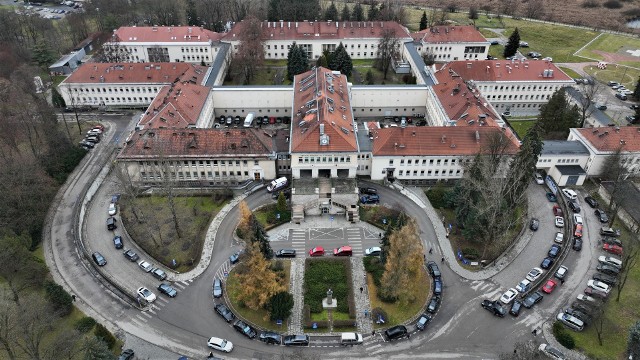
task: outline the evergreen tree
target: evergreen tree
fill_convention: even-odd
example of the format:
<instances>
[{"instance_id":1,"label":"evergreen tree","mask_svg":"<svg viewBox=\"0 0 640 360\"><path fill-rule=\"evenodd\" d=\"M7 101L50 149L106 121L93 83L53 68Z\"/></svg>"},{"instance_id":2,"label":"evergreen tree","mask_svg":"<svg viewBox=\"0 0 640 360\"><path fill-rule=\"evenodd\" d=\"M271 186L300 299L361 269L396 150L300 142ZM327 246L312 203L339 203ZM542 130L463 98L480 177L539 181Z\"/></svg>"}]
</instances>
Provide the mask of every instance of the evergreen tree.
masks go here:
<instances>
[{"instance_id":1,"label":"evergreen tree","mask_svg":"<svg viewBox=\"0 0 640 360\"><path fill-rule=\"evenodd\" d=\"M50 48L46 42L40 39L35 45L32 50L33 54L33 59L39 66L44 67L48 67L55 59L53 54Z\"/></svg>"},{"instance_id":2,"label":"evergreen tree","mask_svg":"<svg viewBox=\"0 0 640 360\"><path fill-rule=\"evenodd\" d=\"M423 11L423 13L420 22L419 26L419 30L425 30L428 26L428 21L426 11Z\"/></svg>"},{"instance_id":3,"label":"evergreen tree","mask_svg":"<svg viewBox=\"0 0 640 360\"><path fill-rule=\"evenodd\" d=\"M262 225L257 219L253 213L252 214L250 219L251 237L251 244L258 244L260 252L261 252L265 259L271 259L273 256L273 251L270 244L266 231Z\"/></svg>"},{"instance_id":4,"label":"evergreen tree","mask_svg":"<svg viewBox=\"0 0 640 360\"><path fill-rule=\"evenodd\" d=\"M365 81L367 85L373 85L374 83L374 77L372 71L369 69L366 74L365 77Z\"/></svg>"},{"instance_id":5,"label":"evergreen tree","mask_svg":"<svg viewBox=\"0 0 640 360\"><path fill-rule=\"evenodd\" d=\"M270 319L274 321L277 320L285 320L290 316L294 303L293 295L286 291L281 291L272 296L267 306L269 313Z\"/></svg>"},{"instance_id":6,"label":"evergreen tree","mask_svg":"<svg viewBox=\"0 0 640 360\"><path fill-rule=\"evenodd\" d=\"M316 62L316 66L319 67L329 68L328 67L328 62L326 57L324 56L326 55L321 55Z\"/></svg>"},{"instance_id":7,"label":"evergreen tree","mask_svg":"<svg viewBox=\"0 0 640 360\"><path fill-rule=\"evenodd\" d=\"M515 55L519 47L520 43L520 37L518 28L516 27L514 31L510 36L508 42L505 47L503 53L503 55L506 59L506 57L510 57Z\"/></svg>"},{"instance_id":8,"label":"evergreen tree","mask_svg":"<svg viewBox=\"0 0 640 360\"><path fill-rule=\"evenodd\" d=\"M308 60L306 51L299 46L295 43L290 47L287 60L287 66L288 76L289 80L293 80L294 76L302 73L308 70Z\"/></svg>"},{"instance_id":9,"label":"evergreen tree","mask_svg":"<svg viewBox=\"0 0 640 360\"><path fill-rule=\"evenodd\" d=\"M201 26L198 16L195 4L193 0L187 0L186 5L186 14L187 22L189 26Z\"/></svg>"},{"instance_id":10,"label":"evergreen tree","mask_svg":"<svg viewBox=\"0 0 640 360\"><path fill-rule=\"evenodd\" d=\"M380 10L377 5L378 4L373 4L370 8L368 14L368 21L373 21L380 20L380 15L381 17Z\"/></svg>"},{"instance_id":11,"label":"evergreen tree","mask_svg":"<svg viewBox=\"0 0 640 360\"><path fill-rule=\"evenodd\" d=\"M352 60L341 42L336 50L333 55L333 58L329 64L329 69L333 70L341 71L340 72L350 78L353 67Z\"/></svg>"},{"instance_id":12,"label":"evergreen tree","mask_svg":"<svg viewBox=\"0 0 640 360\"><path fill-rule=\"evenodd\" d=\"M629 359L636 359L640 358L640 321L638 321L634 324L633 324L629 330L629 333L627 345L627 352L629 356Z\"/></svg>"},{"instance_id":13,"label":"evergreen tree","mask_svg":"<svg viewBox=\"0 0 640 360\"><path fill-rule=\"evenodd\" d=\"M337 21L338 19L338 12L337 8L334 3L335 2L332 2L325 12L324 17L325 20Z\"/></svg>"},{"instance_id":14,"label":"evergreen tree","mask_svg":"<svg viewBox=\"0 0 640 360\"><path fill-rule=\"evenodd\" d=\"M576 106L570 104L566 96L564 89L558 89L551 97L548 102L540 107L540 112L538 116L538 121L544 134L544 139L562 139L567 137L570 128L575 127L579 124L580 114Z\"/></svg>"},{"instance_id":15,"label":"evergreen tree","mask_svg":"<svg viewBox=\"0 0 640 360\"><path fill-rule=\"evenodd\" d=\"M348 6L345 4L342 9L341 14L341 21L350 21L351 19L351 13Z\"/></svg>"},{"instance_id":16,"label":"evergreen tree","mask_svg":"<svg viewBox=\"0 0 640 360\"><path fill-rule=\"evenodd\" d=\"M536 164L543 147L543 143L541 135L542 130L539 123L537 123L529 129L523 138L521 147L516 155L509 168L507 176L512 186L507 189L506 199L508 207L515 208L524 195L533 174L536 170Z\"/></svg>"},{"instance_id":17,"label":"evergreen tree","mask_svg":"<svg viewBox=\"0 0 640 360\"><path fill-rule=\"evenodd\" d=\"M632 97L633 96L636 100L640 100L640 77L639 77L636 84Z\"/></svg>"},{"instance_id":18,"label":"evergreen tree","mask_svg":"<svg viewBox=\"0 0 640 360\"><path fill-rule=\"evenodd\" d=\"M353 9L352 15L351 16L351 20L354 21L364 21L365 19L364 12L363 8L360 3L356 3L356 4Z\"/></svg>"},{"instance_id":19,"label":"evergreen tree","mask_svg":"<svg viewBox=\"0 0 640 360\"><path fill-rule=\"evenodd\" d=\"M281 191L278 196L276 208L278 212L283 212L287 211L287 205L285 196L283 191Z\"/></svg>"},{"instance_id":20,"label":"evergreen tree","mask_svg":"<svg viewBox=\"0 0 640 360\"><path fill-rule=\"evenodd\" d=\"M64 99L61 95L57 90L56 87L52 87L52 102L54 107L61 108L66 108L66 104Z\"/></svg>"}]
</instances>

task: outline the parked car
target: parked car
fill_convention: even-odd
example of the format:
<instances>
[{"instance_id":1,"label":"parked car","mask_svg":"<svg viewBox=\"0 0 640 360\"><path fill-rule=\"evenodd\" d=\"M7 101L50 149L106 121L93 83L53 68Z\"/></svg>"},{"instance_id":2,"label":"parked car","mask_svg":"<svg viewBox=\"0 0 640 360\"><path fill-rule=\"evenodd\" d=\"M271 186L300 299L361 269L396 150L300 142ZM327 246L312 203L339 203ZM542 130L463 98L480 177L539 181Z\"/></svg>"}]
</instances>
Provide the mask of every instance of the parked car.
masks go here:
<instances>
[{"instance_id":1,"label":"parked car","mask_svg":"<svg viewBox=\"0 0 640 360\"><path fill-rule=\"evenodd\" d=\"M382 249L379 247L370 247L365 250L365 256L379 256L381 253Z\"/></svg>"},{"instance_id":2,"label":"parked car","mask_svg":"<svg viewBox=\"0 0 640 360\"><path fill-rule=\"evenodd\" d=\"M563 242L564 234L561 232L556 232L556 234L554 240L555 243L562 244Z\"/></svg>"},{"instance_id":3,"label":"parked car","mask_svg":"<svg viewBox=\"0 0 640 360\"><path fill-rule=\"evenodd\" d=\"M229 260L232 265L237 263L239 260L242 253L242 251L241 250L236 252L229 257Z\"/></svg>"},{"instance_id":4,"label":"parked car","mask_svg":"<svg viewBox=\"0 0 640 360\"><path fill-rule=\"evenodd\" d=\"M515 300L512 305L509 311L510 314L517 317L519 314L521 310L522 306L522 302L519 300Z\"/></svg>"},{"instance_id":5,"label":"parked car","mask_svg":"<svg viewBox=\"0 0 640 360\"><path fill-rule=\"evenodd\" d=\"M578 238L582 238L583 234L583 225L579 224L576 224L574 228L574 237Z\"/></svg>"},{"instance_id":6,"label":"parked car","mask_svg":"<svg viewBox=\"0 0 640 360\"><path fill-rule=\"evenodd\" d=\"M284 345L287 346L308 346L309 344L309 335L288 335L284 337Z\"/></svg>"},{"instance_id":7,"label":"parked car","mask_svg":"<svg viewBox=\"0 0 640 360\"><path fill-rule=\"evenodd\" d=\"M597 104L596 107L597 109L602 111L607 110L607 106L603 104Z\"/></svg>"},{"instance_id":8,"label":"parked car","mask_svg":"<svg viewBox=\"0 0 640 360\"><path fill-rule=\"evenodd\" d=\"M575 213L574 215L573 213L573 218L574 224L584 225L583 224L583 220L580 214Z\"/></svg>"},{"instance_id":9,"label":"parked car","mask_svg":"<svg viewBox=\"0 0 640 360\"><path fill-rule=\"evenodd\" d=\"M619 229L615 229L608 227L601 227L600 231L600 235L604 236L615 237L619 237L620 235L620 231Z\"/></svg>"},{"instance_id":10,"label":"parked car","mask_svg":"<svg viewBox=\"0 0 640 360\"><path fill-rule=\"evenodd\" d=\"M562 194L569 200L576 200L577 198L577 194L575 191L571 189L566 188L561 190Z\"/></svg>"},{"instance_id":11,"label":"parked car","mask_svg":"<svg viewBox=\"0 0 640 360\"><path fill-rule=\"evenodd\" d=\"M431 275L434 279L438 279L441 278L441 273L436 263L432 261L430 261L427 263L427 267Z\"/></svg>"},{"instance_id":12,"label":"parked car","mask_svg":"<svg viewBox=\"0 0 640 360\"><path fill-rule=\"evenodd\" d=\"M537 184L542 185L544 184L544 180L541 174L537 172L534 172L534 177Z\"/></svg>"},{"instance_id":13,"label":"parked car","mask_svg":"<svg viewBox=\"0 0 640 360\"><path fill-rule=\"evenodd\" d=\"M123 248L123 244L121 236L118 235L113 238L114 245L116 249L121 249Z\"/></svg>"},{"instance_id":14,"label":"parked car","mask_svg":"<svg viewBox=\"0 0 640 360\"><path fill-rule=\"evenodd\" d=\"M530 288L531 281L524 279L525 280L521 280L520 282L515 288L519 293L523 293L527 292Z\"/></svg>"},{"instance_id":15,"label":"parked car","mask_svg":"<svg viewBox=\"0 0 640 360\"><path fill-rule=\"evenodd\" d=\"M596 272L591 277L595 280L600 281L608 285L613 286L617 284L617 278L614 276Z\"/></svg>"},{"instance_id":16,"label":"parked car","mask_svg":"<svg viewBox=\"0 0 640 360\"><path fill-rule=\"evenodd\" d=\"M561 246L554 244L549 248L548 255L550 258L554 258L557 257L560 252L562 248Z\"/></svg>"},{"instance_id":17,"label":"parked car","mask_svg":"<svg viewBox=\"0 0 640 360\"><path fill-rule=\"evenodd\" d=\"M623 264L621 260L617 258L610 256L605 256L603 255L598 257L599 264L600 263L606 265L612 266L618 269L622 269Z\"/></svg>"},{"instance_id":18,"label":"parked car","mask_svg":"<svg viewBox=\"0 0 640 360\"><path fill-rule=\"evenodd\" d=\"M593 197L589 196L588 196L584 198L588 205L593 208L597 208L599 205L597 201Z\"/></svg>"},{"instance_id":19,"label":"parked car","mask_svg":"<svg viewBox=\"0 0 640 360\"><path fill-rule=\"evenodd\" d=\"M296 252L295 249L281 249L276 252L276 257L294 257L296 256Z\"/></svg>"},{"instance_id":20,"label":"parked car","mask_svg":"<svg viewBox=\"0 0 640 360\"><path fill-rule=\"evenodd\" d=\"M563 216L563 212L559 205L557 204L555 205L554 205L552 209L554 216L558 217L562 217Z\"/></svg>"},{"instance_id":21,"label":"parked car","mask_svg":"<svg viewBox=\"0 0 640 360\"><path fill-rule=\"evenodd\" d=\"M581 209L578 202L576 200L572 200L568 202L568 206L574 213L578 213L582 210Z\"/></svg>"},{"instance_id":22,"label":"parked car","mask_svg":"<svg viewBox=\"0 0 640 360\"><path fill-rule=\"evenodd\" d=\"M173 287L166 283L161 283L158 287L159 292L164 294L172 298L176 296L177 294L177 292Z\"/></svg>"},{"instance_id":23,"label":"parked car","mask_svg":"<svg viewBox=\"0 0 640 360\"><path fill-rule=\"evenodd\" d=\"M614 237L610 237L606 236L601 239L601 240L603 243L620 246L620 247L624 247L623 246L622 242L618 239Z\"/></svg>"},{"instance_id":24,"label":"parked car","mask_svg":"<svg viewBox=\"0 0 640 360\"><path fill-rule=\"evenodd\" d=\"M309 256L313 257L318 256L323 256L325 251L323 247L313 247L309 252Z\"/></svg>"},{"instance_id":25,"label":"parked car","mask_svg":"<svg viewBox=\"0 0 640 360\"><path fill-rule=\"evenodd\" d=\"M583 242L581 238L574 238L572 248L577 251L581 251L582 245Z\"/></svg>"},{"instance_id":26,"label":"parked car","mask_svg":"<svg viewBox=\"0 0 640 360\"><path fill-rule=\"evenodd\" d=\"M280 345L282 341L282 336L274 332L266 331L262 331L258 337L259 340L265 343L269 344Z\"/></svg>"},{"instance_id":27,"label":"parked car","mask_svg":"<svg viewBox=\"0 0 640 360\"><path fill-rule=\"evenodd\" d=\"M117 213L117 209L116 204L112 203L110 203L108 209L108 215L112 216L116 214Z\"/></svg>"},{"instance_id":28,"label":"parked car","mask_svg":"<svg viewBox=\"0 0 640 360\"><path fill-rule=\"evenodd\" d=\"M553 265L554 261L554 259L549 257L546 257L541 263L541 268L546 270L547 269L548 269Z\"/></svg>"},{"instance_id":29,"label":"parked car","mask_svg":"<svg viewBox=\"0 0 640 360\"><path fill-rule=\"evenodd\" d=\"M235 330L239 332L250 339L251 339L255 338L257 334L255 330L250 326L243 321L241 320L236 320L236 321L233 326Z\"/></svg>"},{"instance_id":30,"label":"parked car","mask_svg":"<svg viewBox=\"0 0 640 360\"><path fill-rule=\"evenodd\" d=\"M537 303L543 300L543 294L538 291L535 291L528 296L524 299L523 304L524 307L530 309Z\"/></svg>"},{"instance_id":31,"label":"parked car","mask_svg":"<svg viewBox=\"0 0 640 360\"><path fill-rule=\"evenodd\" d=\"M341 247L333 249L333 255L336 256L352 256L353 252L352 247L350 246L341 246Z\"/></svg>"},{"instance_id":32,"label":"parked car","mask_svg":"<svg viewBox=\"0 0 640 360\"><path fill-rule=\"evenodd\" d=\"M514 288L510 288L499 298L500 302L506 305L511 303L517 296L518 295L518 291Z\"/></svg>"},{"instance_id":33,"label":"parked car","mask_svg":"<svg viewBox=\"0 0 640 360\"><path fill-rule=\"evenodd\" d=\"M535 282L544 272L543 270L537 267L535 267L526 275L526 279L531 282Z\"/></svg>"},{"instance_id":34,"label":"parked car","mask_svg":"<svg viewBox=\"0 0 640 360\"><path fill-rule=\"evenodd\" d=\"M426 327L429 322L430 322L431 318L431 316L425 313L421 315L416 324L416 329L423 331Z\"/></svg>"},{"instance_id":35,"label":"parked car","mask_svg":"<svg viewBox=\"0 0 640 360\"><path fill-rule=\"evenodd\" d=\"M554 275L557 279L564 280L568 272L568 268L566 266L562 265L556 270L556 272Z\"/></svg>"},{"instance_id":36,"label":"parked car","mask_svg":"<svg viewBox=\"0 0 640 360\"><path fill-rule=\"evenodd\" d=\"M214 306L215 311L221 316L224 318L227 323L232 322L235 318L235 316L231 311L225 304L219 303Z\"/></svg>"},{"instance_id":37,"label":"parked car","mask_svg":"<svg viewBox=\"0 0 640 360\"><path fill-rule=\"evenodd\" d=\"M596 270L605 274L609 275L616 276L620 273L621 269L614 266L609 265L599 264L596 268Z\"/></svg>"},{"instance_id":38,"label":"parked car","mask_svg":"<svg viewBox=\"0 0 640 360\"><path fill-rule=\"evenodd\" d=\"M554 222L555 226L560 228L564 226L564 221L563 217L559 216L556 216Z\"/></svg>"},{"instance_id":39,"label":"parked car","mask_svg":"<svg viewBox=\"0 0 640 360\"><path fill-rule=\"evenodd\" d=\"M223 339L215 337L211 337L207 342L207 346L211 348L222 352L229 353L233 350L233 345L230 341Z\"/></svg>"},{"instance_id":40,"label":"parked car","mask_svg":"<svg viewBox=\"0 0 640 360\"><path fill-rule=\"evenodd\" d=\"M553 359L562 360L566 360L565 356L562 352L548 344L541 344L538 349L549 357Z\"/></svg>"},{"instance_id":41,"label":"parked car","mask_svg":"<svg viewBox=\"0 0 640 360\"><path fill-rule=\"evenodd\" d=\"M378 195L365 195L361 197L360 198L360 202L363 204L375 204L379 203L380 199Z\"/></svg>"},{"instance_id":42,"label":"parked car","mask_svg":"<svg viewBox=\"0 0 640 360\"><path fill-rule=\"evenodd\" d=\"M551 279L550 279L542 286L541 290L546 293L549 294L551 294L557 285L557 283L555 280Z\"/></svg>"},{"instance_id":43,"label":"parked car","mask_svg":"<svg viewBox=\"0 0 640 360\"><path fill-rule=\"evenodd\" d=\"M138 260L139 260L139 256L131 249L130 249L123 251L124 256L130 261L134 262Z\"/></svg>"},{"instance_id":44,"label":"parked car","mask_svg":"<svg viewBox=\"0 0 640 360\"><path fill-rule=\"evenodd\" d=\"M217 278L215 278L213 282L213 289L212 293L214 298L218 298L222 297L223 293L223 288L221 280Z\"/></svg>"},{"instance_id":45,"label":"parked car","mask_svg":"<svg viewBox=\"0 0 640 360\"><path fill-rule=\"evenodd\" d=\"M156 298L155 294L145 287L139 287L137 290L137 294L143 299L149 303L150 303L156 300Z\"/></svg>"},{"instance_id":46,"label":"parked car","mask_svg":"<svg viewBox=\"0 0 640 360\"><path fill-rule=\"evenodd\" d=\"M138 264L141 269L146 272L150 272L153 268L153 265L148 262L144 260L143 260L138 263L140 264Z\"/></svg>"},{"instance_id":47,"label":"parked car","mask_svg":"<svg viewBox=\"0 0 640 360\"><path fill-rule=\"evenodd\" d=\"M359 188L360 193L364 195L376 195L378 194L377 189L369 187L363 187Z\"/></svg>"},{"instance_id":48,"label":"parked car","mask_svg":"<svg viewBox=\"0 0 640 360\"><path fill-rule=\"evenodd\" d=\"M584 294L578 294L576 298L581 301L588 304L592 304L596 303L596 299Z\"/></svg>"},{"instance_id":49,"label":"parked car","mask_svg":"<svg viewBox=\"0 0 640 360\"><path fill-rule=\"evenodd\" d=\"M430 301L427 307L427 311L430 313L435 313L439 307L440 303L441 300L439 296L433 296L430 300Z\"/></svg>"},{"instance_id":50,"label":"parked car","mask_svg":"<svg viewBox=\"0 0 640 360\"><path fill-rule=\"evenodd\" d=\"M167 277L167 275L163 270L158 268L155 268L151 270L151 275L161 281L165 280Z\"/></svg>"},{"instance_id":51,"label":"parked car","mask_svg":"<svg viewBox=\"0 0 640 360\"><path fill-rule=\"evenodd\" d=\"M434 280L433 287L433 291L434 295L439 296L442 294L443 287L442 282L440 278L438 278Z\"/></svg>"},{"instance_id":52,"label":"parked car","mask_svg":"<svg viewBox=\"0 0 640 360\"><path fill-rule=\"evenodd\" d=\"M535 218L532 218L530 221L530 229L533 231L537 231L539 227L539 220Z\"/></svg>"},{"instance_id":53,"label":"parked car","mask_svg":"<svg viewBox=\"0 0 640 360\"><path fill-rule=\"evenodd\" d=\"M117 227L116 223L117 221L115 217L109 217L107 220L107 229L111 231L116 229Z\"/></svg>"},{"instance_id":54,"label":"parked car","mask_svg":"<svg viewBox=\"0 0 640 360\"><path fill-rule=\"evenodd\" d=\"M568 327L574 330L578 331L582 331L584 328L584 322L577 318L563 312L562 312L557 315L556 319L561 322Z\"/></svg>"},{"instance_id":55,"label":"parked car","mask_svg":"<svg viewBox=\"0 0 640 360\"><path fill-rule=\"evenodd\" d=\"M482 301L481 306L496 316L503 317L506 313L506 311L500 302L486 299Z\"/></svg>"},{"instance_id":56,"label":"parked car","mask_svg":"<svg viewBox=\"0 0 640 360\"><path fill-rule=\"evenodd\" d=\"M604 245L603 243L603 250L617 255L622 255L623 253L623 248L619 246L605 243Z\"/></svg>"},{"instance_id":57,"label":"parked car","mask_svg":"<svg viewBox=\"0 0 640 360\"><path fill-rule=\"evenodd\" d=\"M92 257L95 263L99 266L103 266L107 264L107 262L105 258L98 252L94 252L92 255Z\"/></svg>"},{"instance_id":58,"label":"parked car","mask_svg":"<svg viewBox=\"0 0 640 360\"><path fill-rule=\"evenodd\" d=\"M594 298L598 298L603 300L607 298L609 294L592 288L591 287L587 287L583 292L587 295Z\"/></svg>"},{"instance_id":59,"label":"parked car","mask_svg":"<svg viewBox=\"0 0 640 360\"><path fill-rule=\"evenodd\" d=\"M592 317L587 314L586 313L574 308L571 307L563 310L565 313L579 319L584 322L585 326L586 325L590 322L591 322Z\"/></svg>"},{"instance_id":60,"label":"parked car","mask_svg":"<svg viewBox=\"0 0 640 360\"><path fill-rule=\"evenodd\" d=\"M609 220L607 215L604 211L600 209L596 209L594 212L596 216L602 224L603 223L608 223Z\"/></svg>"},{"instance_id":61,"label":"parked car","mask_svg":"<svg viewBox=\"0 0 640 360\"><path fill-rule=\"evenodd\" d=\"M548 200L548 201L553 202L557 202L557 198L553 193L549 192L548 193L547 191L546 196Z\"/></svg>"},{"instance_id":62,"label":"parked car","mask_svg":"<svg viewBox=\"0 0 640 360\"><path fill-rule=\"evenodd\" d=\"M628 99L627 95L620 93L616 93L615 96L617 98L623 101L629 100Z\"/></svg>"}]
</instances>

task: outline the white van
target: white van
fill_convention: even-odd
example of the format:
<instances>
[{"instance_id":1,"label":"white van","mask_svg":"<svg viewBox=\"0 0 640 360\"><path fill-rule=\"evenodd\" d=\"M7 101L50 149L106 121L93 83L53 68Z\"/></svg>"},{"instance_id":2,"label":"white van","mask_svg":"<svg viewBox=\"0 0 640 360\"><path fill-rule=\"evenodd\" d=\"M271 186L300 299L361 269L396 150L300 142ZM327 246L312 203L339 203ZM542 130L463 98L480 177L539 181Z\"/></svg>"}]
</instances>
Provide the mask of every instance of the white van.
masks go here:
<instances>
[{"instance_id":1,"label":"white van","mask_svg":"<svg viewBox=\"0 0 640 360\"><path fill-rule=\"evenodd\" d=\"M570 328L576 331L582 331L584 328L584 322L581 320L571 315L562 312L557 315L557 320L558 320Z\"/></svg>"},{"instance_id":2,"label":"white van","mask_svg":"<svg viewBox=\"0 0 640 360\"><path fill-rule=\"evenodd\" d=\"M276 191L286 187L288 185L288 181L286 177L282 177L272 181L267 187L267 191L270 192Z\"/></svg>"},{"instance_id":3,"label":"white van","mask_svg":"<svg viewBox=\"0 0 640 360\"><path fill-rule=\"evenodd\" d=\"M245 119L244 122L243 126L246 127L251 127L254 119L254 113L249 113Z\"/></svg>"},{"instance_id":4,"label":"white van","mask_svg":"<svg viewBox=\"0 0 640 360\"><path fill-rule=\"evenodd\" d=\"M562 189L562 193L570 200L576 200L577 198L577 193L574 191L570 189Z\"/></svg>"},{"instance_id":5,"label":"white van","mask_svg":"<svg viewBox=\"0 0 640 360\"><path fill-rule=\"evenodd\" d=\"M361 334L357 333L348 332L346 333L342 333L341 335L341 339L340 343L345 346L350 345L355 345L362 344L363 340L363 338Z\"/></svg>"}]
</instances>

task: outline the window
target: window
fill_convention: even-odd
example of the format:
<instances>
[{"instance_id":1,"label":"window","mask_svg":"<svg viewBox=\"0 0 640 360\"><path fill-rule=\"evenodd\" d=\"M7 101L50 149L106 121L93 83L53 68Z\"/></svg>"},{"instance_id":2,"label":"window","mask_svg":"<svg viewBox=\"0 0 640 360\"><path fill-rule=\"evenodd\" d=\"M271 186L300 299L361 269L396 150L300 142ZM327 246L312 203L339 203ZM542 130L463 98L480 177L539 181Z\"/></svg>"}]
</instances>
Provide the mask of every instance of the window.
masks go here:
<instances>
[{"instance_id":1,"label":"window","mask_svg":"<svg viewBox=\"0 0 640 360\"><path fill-rule=\"evenodd\" d=\"M394 160L392 159L389 160L389 165L393 165L394 164Z\"/></svg>"}]
</instances>

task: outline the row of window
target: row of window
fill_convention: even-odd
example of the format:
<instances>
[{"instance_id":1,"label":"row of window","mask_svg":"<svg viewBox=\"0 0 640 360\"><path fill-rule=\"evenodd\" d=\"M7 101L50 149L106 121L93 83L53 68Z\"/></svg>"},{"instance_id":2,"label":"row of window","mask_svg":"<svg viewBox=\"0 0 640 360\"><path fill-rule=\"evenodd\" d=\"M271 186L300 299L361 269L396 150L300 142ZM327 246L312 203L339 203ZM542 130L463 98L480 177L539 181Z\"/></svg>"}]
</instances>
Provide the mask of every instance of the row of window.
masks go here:
<instances>
[{"instance_id":1,"label":"row of window","mask_svg":"<svg viewBox=\"0 0 640 360\"><path fill-rule=\"evenodd\" d=\"M462 171L459 169L455 170L451 169L452 170L437 170L431 171L433 170L427 170L426 173L427 176L451 176L455 175L456 176L460 176ZM403 171L405 170L398 170L398 176L425 176L425 170L412 170L414 171L409 170ZM385 169L381 173L386 174L387 173Z\"/></svg>"},{"instance_id":2,"label":"row of window","mask_svg":"<svg viewBox=\"0 0 640 360\"><path fill-rule=\"evenodd\" d=\"M299 163L350 163L352 159L348 156L325 156L327 155L319 156L313 156L305 155L298 158Z\"/></svg>"},{"instance_id":3,"label":"row of window","mask_svg":"<svg viewBox=\"0 0 640 360\"><path fill-rule=\"evenodd\" d=\"M538 108L542 106L542 103L532 104L506 104L502 103L504 104L495 103L497 104L493 104L496 109L504 109L506 108L508 110L514 108Z\"/></svg>"},{"instance_id":4,"label":"row of window","mask_svg":"<svg viewBox=\"0 0 640 360\"><path fill-rule=\"evenodd\" d=\"M134 88L122 87L111 88L111 87L106 88L100 87L94 87L89 88L87 87L75 87L71 90L76 93L98 93L115 94L119 93L123 94L130 93L150 93L157 94L161 88L155 87L141 87L139 86Z\"/></svg>"},{"instance_id":5,"label":"row of window","mask_svg":"<svg viewBox=\"0 0 640 360\"><path fill-rule=\"evenodd\" d=\"M520 94L522 95L503 95L489 95L484 96L489 100L547 100L549 99L551 95L549 94L526 95L524 95Z\"/></svg>"},{"instance_id":6,"label":"row of window","mask_svg":"<svg viewBox=\"0 0 640 360\"><path fill-rule=\"evenodd\" d=\"M399 166L410 166L427 165L427 159L400 159ZM448 167L449 164L454 165L457 163L457 159L430 159L428 163L429 166L433 166L434 164L437 166L443 165ZM393 159L389 159L389 166L393 166L396 160Z\"/></svg>"},{"instance_id":7,"label":"row of window","mask_svg":"<svg viewBox=\"0 0 640 360\"><path fill-rule=\"evenodd\" d=\"M192 160L190 161L187 160L183 161L172 161L165 164L172 167L177 166L195 166L199 165L203 166L220 165L234 165L238 166L243 165L248 165L248 160ZM156 161L138 161L138 166L149 166L153 165L158 166L160 162ZM259 161L254 159L254 165L258 165Z\"/></svg>"},{"instance_id":8,"label":"row of window","mask_svg":"<svg viewBox=\"0 0 640 360\"><path fill-rule=\"evenodd\" d=\"M117 104L125 102L129 103L146 104L150 104L153 98L147 97L114 97L90 97L80 96L77 101L82 104L98 104L103 103L108 104L110 103Z\"/></svg>"},{"instance_id":9,"label":"row of window","mask_svg":"<svg viewBox=\"0 0 640 360\"><path fill-rule=\"evenodd\" d=\"M558 158L557 163L578 163L579 161L579 159L559 159ZM537 162L542 163L549 163L553 161L554 159L545 158L545 159L542 158Z\"/></svg>"},{"instance_id":10,"label":"row of window","mask_svg":"<svg viewBox=\"0 0 640 360\"><path fill-rule=\"evenodd\" d=\"M186 172L179 171L179 172L169 174L172 180L179 179L177 180L202 179L209 179L223 177L248 177L250 172L246 171L243 172L239 171L208 171L205 173L204 171L198 172ZM161 172L143 172L139 172L142 180L153 180L155 179L160 180L163 178Z\"/></svg>"},{"instance_id":11,"label":"row of window","mask_svg":"<svg viewBox=\"0 0 640 360\"><path fill-rule=\"evenodd\" d=\"M188 56L182 55L182 60L183 62L188 61L200 61L204 60L205 61L209 61L210 59L209 55L203 56L198 55L196 56L186 55Z\"/></svg>"},{"instance_id":12,"label":"row of window","mask_svg":"<svg viewBox=\"0 0 640 360\"><path fill-rule=\"evenodd\" d=\"M563 87L560 85L481 85L479 87L481 92L502 91L525 91L529 92L536 91L545 91L554 92Z\"/></svg>"},{"instance_id":13,"label":"row of window","mask_svg":"<svg viewBox=\"0 0 640 360\"><path fill-rule=\"evenodd\" d=\"M364 45L363 48L365 49L369 48L373 49L377 48L375 43L373 44L344 44L345 48L355 49L353 48L361 49L362 45ZM285 44L281 44L279 48L278 45L274 45L267 44L266 46L267 50L271 50L273 45L274 50L281 49L285 49L285 48ZM337 44L322 44L323 49L333 49L337 48ZM312 47L312 44L298 44L304 48L308 48ZM291 44L287 44L286 48L289 49L291 48ZM398 44L397 48L401 47Z\"/></svg>"},{"instance_id":14,"label":"row of window","mask_svg":"<svg viewBox=\"0 0 640 360\"><path fill-rule=\"evenodd\" d=\"M364 56L364 57L368 56L372 57L379 55L379 52L376 52L374 56L374 52L370 52L369 55L365 52L361 53L362 52L356 52L358 53L351 52L350 55L352 57L357 56L355 57L360 57ZM273 53L273 57L271 52L267 52L266 58L286 58L288 54L282 53ZM312 53L307 53L308 58L312 58ZM316 58L318 57L317 55Z\"/></svg>"},{"instance_id":15,"label":"row of window","mask_svg":"<svg viewBox=\"0 0 640 360\"><path fill-rule=\"evenodd\" d=\"M202 53L207 52L208 49L205 47L181 47L181 52L184 53L195 53L199 52Z\"/></svg>"}]
</instances>

